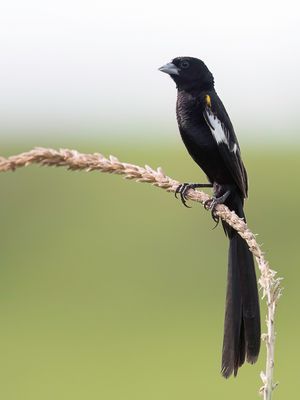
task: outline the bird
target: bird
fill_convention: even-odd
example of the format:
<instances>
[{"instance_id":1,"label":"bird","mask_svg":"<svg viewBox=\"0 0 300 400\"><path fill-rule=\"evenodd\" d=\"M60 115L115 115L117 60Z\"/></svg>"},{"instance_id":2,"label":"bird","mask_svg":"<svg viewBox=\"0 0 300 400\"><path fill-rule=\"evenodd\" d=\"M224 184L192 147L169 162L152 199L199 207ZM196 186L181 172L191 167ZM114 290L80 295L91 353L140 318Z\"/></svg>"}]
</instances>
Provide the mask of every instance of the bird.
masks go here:
<instances>
[{"instance_id":1,"label":"bird","mask_svg":"<svg viewBox=\"0 0 300 400\"><path fill-rule=\"evenodd\" d=\"M224 204L246 222L244 210L244 201L248 194L248 181L246 169L242 161L240 147L230 118L215 89L215 84L213 75L202 60L192 57L176 57L170 62L162 66L159 70L169 75L176 84L177 92L176 114L180 135L187 150L192 158L204 172L208 179L208 183L185 183L178 186L175 195L180 194L183 204L187 206L187 190L202 187L211 187L213 191L213 197L204 205L212 211L213 219L218 223L218 218L214 212L217 204ZM257 361L260 349L261 328L258 290L253 256L246 243L236 231L222 220L223 229L229 241L227 283L221 367L221 374L227 379L233 374L237 377L238 370L246 361L252 364Z\"/></svg>"}]
</instances>

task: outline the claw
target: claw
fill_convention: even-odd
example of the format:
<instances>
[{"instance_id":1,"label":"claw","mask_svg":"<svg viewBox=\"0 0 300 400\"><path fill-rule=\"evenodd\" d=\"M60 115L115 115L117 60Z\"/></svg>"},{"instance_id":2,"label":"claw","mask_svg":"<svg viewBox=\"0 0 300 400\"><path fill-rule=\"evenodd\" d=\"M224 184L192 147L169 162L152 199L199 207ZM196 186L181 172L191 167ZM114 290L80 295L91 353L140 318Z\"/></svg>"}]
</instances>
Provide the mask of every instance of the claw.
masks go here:
<instances>
[{"instance_id":1,"label":"claw","mask_svg":"<svg viewBox=\"0 0 300 400\"><path fill-rule=\"evenodd\" d=\"M181 192L180 191L181 200L183 204L186 208L192 208L186 204L186 196L187 186L186 186L184 187L183 188Z\"/></svg>"},{"instance_id":2,"label":"claw","mask_svg":"<svg viewBox=\"0 0 300 400\"><path fill-rule=\"evenodd\" d=\"M178 185L175 191L175 198L178 199L177 194L178 196L178 192L179 194L182 186L183 185Z\"/></svg>"},{"instance_id":3,"label":"claw","mask_svg":"<svg viewBox=\"0 0 300 400\"><path fill-rule=\"evenodd\" d=\"M180 194L180 197L181 201L185 207L190 208L192 208L186 204L186 199L187 201L186 195L187 189L188 191L191 187L192 186L187 183L179 184L175 191L175 196L177 200L178 198L178 194Z\"/></svg>"},{"instance_id":4,"label":"claw","mask_svg":"<svg viewBox=\"0 0 300 400\"><path fill-rule=\"evenodd\" d=\"M222 196L218 197L213 197L212 199L208 199L208 200L204 202L204 205L205 209L210 210L211 210L212 219L217 223L213 229L214 229L218 226L220 218L215 213L215 209L218 204L223 204L228 197L230 193L230 191L226 191Z\"/></svg>"},{"instance_id":5,"label":"claw","mask_svg":"<svg viewBox=\"0 0 300 400\"><path fill-rule=\"evenodd\" d=\"M214 229L218 226L220 221L220 217L215 214L213 210L211 213L212 218L216 224L213 228Z\"/></svg>"},{"instance_id":6,"label":"claw","mask_svg":"<svg viewBox=\"0 0 300 400\"><path fill-rule=\"evenodd\" d=\"M211 210L211 214L213 221L217 224L212 228L214 229L218 226L220 218L220 217L215 214L215 207L219 204L220 204L217 199L213 198L214 199L210 199L206 201L205 200L204 207L207 210Z\"/></svg>"},{"instance_id":7,"label":"claw","mask_svg":"<svg viewBox=\"0 0 300 400\"><path fill-rule=\"evenodd\" d=\"M175 196L177 200L178 198L178 194L180 194L180 197L182 202L185 207L190 208L192 208L186 204L187 199L188 201L186 194L189 189L194 189L200 187L206 188L211 187L212 187L212 184L210 183L205 184L189 183L185 183L178 185L175 191Z\"/></svg>"},{"instance_id":8,"label":"claw","mask_svg":"<svg viewBox=\"0 0 300 400\"><path fill-rule=\"evenodd\" d=\"M215 207L219 204L223 204L230 194L230 191L226 191L222 196L218 197L213 197L212 199L208 199L208 200L204 202L204 207L208 210L210 209L212 212L215 211Z\"/></svg>"},{"instance_id":9,"label":"claw","mask_svg":"<svg viewBox=\"0 0 300 400\"><path fill-rule=\"evenodd\" d=\"M190 208L192 208L186 204L186 200L187 200L186 196L186 192L191 188L191 185L186 183L184 183L184 186L183 184L182 189L180 193L182 202L183 203L185 207Z\"/></svg>"},{"instance_id":10,"label":"claw","mask_svg":"<svg viewBox=\"0 0 300 400\"><path fill-rule=\"evenodd\" d=\"M213 199L209 199L205 201L204 204L204 208L207 210L211 209L213 201Z\"/></svg>"}]
</instances>

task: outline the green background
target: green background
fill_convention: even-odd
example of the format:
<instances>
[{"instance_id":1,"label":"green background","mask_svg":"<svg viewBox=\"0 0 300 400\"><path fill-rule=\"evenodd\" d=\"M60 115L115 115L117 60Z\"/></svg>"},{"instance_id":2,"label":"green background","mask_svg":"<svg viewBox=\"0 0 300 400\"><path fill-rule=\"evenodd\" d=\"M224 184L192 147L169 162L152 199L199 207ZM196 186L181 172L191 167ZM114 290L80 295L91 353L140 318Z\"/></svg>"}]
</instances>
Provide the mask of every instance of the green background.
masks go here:
<instances>
[{"instance_id":1,"label":"green background","mask_svg":"<svg viewBox=\"0 0 300 400\"><path fill-rule=\"evenodd\" d=\"M261 384L259 374L265 363L264 344L258 363L253 366L246 365L239 372L237 379L224 380L219 373L222 338L227 256L227 242L221 228L213 230L213 221L200 205L193 203L191 209L186 209L170 194L149 185L126 181L120 177L98 173L72 172L60 169L33 166L1 175L0 240L1 263L0 278L0 398L7 400L64 400L90 399L121 400L237 399L255 399ZM275 377L280 383L274 398L287 399L299 392L299 288L299 176L300 164L298 148L267 149L266 144L259 147L243 146L243 155L250 179L250 197L245 206L250 228L256 232L271 265L283 278L284 293L277 311L276 329L277 333ZM54 139L47 144L56 147L71 147L83 152L101 152L118 156L120 160L154 167L161 166L168 175L182 181L203 181L204 177L180 143L162 141L146 142L128 137L118 141L99 140L84 143L73 139ZM7 156L45 143L26 141L2 146L1 155ZM265 306L262 302L262 319L264 332Z\"/></svg>"}]
</instances>

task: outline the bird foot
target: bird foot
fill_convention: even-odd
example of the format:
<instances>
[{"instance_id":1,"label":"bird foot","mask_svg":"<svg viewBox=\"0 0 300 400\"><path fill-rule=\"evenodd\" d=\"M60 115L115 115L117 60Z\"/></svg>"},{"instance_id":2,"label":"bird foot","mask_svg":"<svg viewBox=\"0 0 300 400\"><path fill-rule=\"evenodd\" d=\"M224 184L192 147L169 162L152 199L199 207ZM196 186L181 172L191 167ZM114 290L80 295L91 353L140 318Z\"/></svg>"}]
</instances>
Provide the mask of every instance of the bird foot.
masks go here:
<instances>
[{"instance_id":1,"label":"bird foot","mask_svg":"<svg viewBox=\"0 0 300 400\"><path fill-rule=\"evenodd\" d=\"M190 208L192 208L186 204L187 198L187 192L191 189L200 188L198 187L205 188L212 187L213 185L209 183L205 184L189 183L184 183L177 186L175 193L175 197L178 198L177 196L179 193L181 201L185 207Z\"/></svg>"},{"instance_id":2,"label":"bird foot","mask_svg":"<svg viewBox=\"0 0 300 400\"><path fill-rule=\"evenodd\" d=\"M211 210L211 214L213 219L216 223L216 226L213 228L215 228L218 226L220 218L215 213L216 210L215 209L217 205L222 204L224 203L230 194L230 189L223 194L223 195L218 197L214 197L204 202L204 205L205 209L210 210Z\"/></svg>"}]
</instances>

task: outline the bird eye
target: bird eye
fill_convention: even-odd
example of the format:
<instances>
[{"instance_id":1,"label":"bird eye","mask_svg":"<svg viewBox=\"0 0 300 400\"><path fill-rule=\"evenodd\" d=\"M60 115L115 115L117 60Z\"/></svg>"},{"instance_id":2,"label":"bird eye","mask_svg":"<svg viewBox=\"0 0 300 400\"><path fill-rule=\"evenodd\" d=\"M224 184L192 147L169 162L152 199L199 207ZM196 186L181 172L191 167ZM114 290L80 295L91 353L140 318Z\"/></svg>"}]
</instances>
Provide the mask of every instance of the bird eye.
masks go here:
<instances>
[{"instance_id":1,"label":"bird eye","mask_svg":"<svg viewBox=\"0 0 300 400\"><path fill-rule=\"evenodd\" d=\"M188 61L186 60L185 60L180 63L180 67L183 69L187 69L190 65Z\"/></svg>"}]
</instances>

